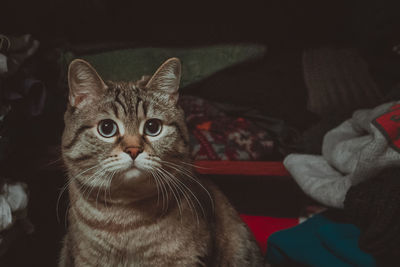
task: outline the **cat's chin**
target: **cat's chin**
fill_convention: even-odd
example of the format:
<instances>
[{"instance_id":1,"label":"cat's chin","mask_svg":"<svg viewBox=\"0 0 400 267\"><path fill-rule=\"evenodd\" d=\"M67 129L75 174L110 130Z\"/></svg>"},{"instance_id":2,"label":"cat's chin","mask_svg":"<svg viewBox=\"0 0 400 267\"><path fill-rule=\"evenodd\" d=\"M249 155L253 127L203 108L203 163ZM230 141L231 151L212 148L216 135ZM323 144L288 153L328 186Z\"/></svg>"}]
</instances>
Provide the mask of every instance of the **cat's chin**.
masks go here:
<instances>
[{"instance_id":1,"label":"cat's chin","mask_svg":"<svg viewBox=\"0 0 400 267\"><path fill-rule=\"evenodd\" d=\"M127 179L131 179L138 178L142 176L143 176L143 172L137 168L132 168L128 170L127 170L124 175L124 178Z\"/></svg>"}]
</instances>

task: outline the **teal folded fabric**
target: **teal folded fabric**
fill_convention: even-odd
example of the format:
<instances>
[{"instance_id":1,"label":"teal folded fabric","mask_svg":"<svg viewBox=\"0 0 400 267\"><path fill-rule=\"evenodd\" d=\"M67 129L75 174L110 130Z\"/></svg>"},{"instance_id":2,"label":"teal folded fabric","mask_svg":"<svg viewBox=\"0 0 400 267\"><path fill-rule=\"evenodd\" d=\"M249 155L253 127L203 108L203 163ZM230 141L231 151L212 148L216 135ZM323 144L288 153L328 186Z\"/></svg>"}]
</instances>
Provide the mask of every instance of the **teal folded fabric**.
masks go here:
<instances>
[{"instance_id":1,"label":"teal folded fabric","mask_svg":"<svg viewBox=\"0 0 400 267\"><path fill-rule=\"evenodd\" d=\"M362 251L358 246L358 240L360 233L359 229L351 224L336 223L321 215L316 215L295 227L274 233L269 237L266 257L268 262L275 265L287 265L292 263L302 264L306 266L341 267L359 266L366 267L371 267L376 266L375 259L370 255Z\"/></svg>"}]
</instances>

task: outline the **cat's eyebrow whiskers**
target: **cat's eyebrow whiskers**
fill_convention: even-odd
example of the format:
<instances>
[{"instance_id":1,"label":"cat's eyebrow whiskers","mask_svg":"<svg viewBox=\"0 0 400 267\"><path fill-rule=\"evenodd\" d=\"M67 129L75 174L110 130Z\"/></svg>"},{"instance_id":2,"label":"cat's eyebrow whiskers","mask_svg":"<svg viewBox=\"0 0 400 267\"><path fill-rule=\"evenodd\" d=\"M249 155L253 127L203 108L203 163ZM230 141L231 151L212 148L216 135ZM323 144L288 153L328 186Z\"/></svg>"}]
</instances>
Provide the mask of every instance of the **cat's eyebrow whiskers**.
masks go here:
<instances>
[{"instance_id":1,"label":"cat's eyebrow whiskers","mask_svg":"<svg viewBox=\"0 0 400 267\"><path fill-rule=\"evenodd\" d=\"M118 109L114 102L111 102L111 107L113 111L114 115L118 120L119 118L119 114Z\"/></svg>"},{"instance_id":2,"label":"cat's eyebrow whiskers","mask_svg":"<svg viewBox=\"0 0 400 267\"><path fill-rule=\"evenodd\" d=\"M138 121L145 120L146 118L146 110L144 105L144 101L139 97L138 97L136 105L136 113Z\"/></svg>"},{"instance_id":3,"label":"cat's eyebrow whiskers","mask_svg":"<svg viewBox=\"0 0 400 267\"><path fill-rule=\"evenodd\" d=\"M115 103L117 103L121 106L123 110L125 115L128 115L127 108L121 100L120 101L119 95L121 94L121 90L119 89L116 90Z\"/></svg>"}]
</instances>

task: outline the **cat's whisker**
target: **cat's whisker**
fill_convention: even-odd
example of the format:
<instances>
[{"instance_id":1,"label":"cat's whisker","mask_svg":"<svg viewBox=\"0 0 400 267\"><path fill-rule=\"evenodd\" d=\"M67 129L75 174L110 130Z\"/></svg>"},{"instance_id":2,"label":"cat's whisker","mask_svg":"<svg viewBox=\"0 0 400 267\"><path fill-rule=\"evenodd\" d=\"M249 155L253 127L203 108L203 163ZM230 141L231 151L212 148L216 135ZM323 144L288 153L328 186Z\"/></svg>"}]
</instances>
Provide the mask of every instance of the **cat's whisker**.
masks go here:
<instances>
[{"instance_id":1,"label":"cat's whisker","mask_svg":"<svg viewBox=\"0 0 400 267\"><path fill-rule=\"evenodd\" d=\"M196 218L198 222L198 217L196 209L191 197L185 192L185 188L184 188L179 184L174 181L176 180L169 178L172 180L170 180L174 185L181 193L185 199L188 205L188 206L194 217L196 217ZM170 175L163 170L159 169L158 170L162 176L166 177L168 180L168 178Z\"/></svg>"},{"instance_id":2,"label":"cat's whisker","mask_svg":"<svg viewBox=\"0 0 400 267\"><path fill-rule=\"evenodd\" d=\"M179 211L181 220L182 220L182 212L181 208L180 203L176 194L175 195L175 191L172 184L172 187L171 185L166 179L165 181L166 183L171 190L172 193L176 201ZM179 195L178 192L177 194Z\"/></svg>"},{"instance_id":3,"label":"cat's whisker","mask_svg":"<svg viewBox=\"0 0 400 267\"><path fill-rule=\"evenodd\" d=\"M103 186L106 182L106 180L103 180L100 185L99 185L97 190L98 190L96 197L95 203L96 207L97 210L98 206L98 200L99 194Z\"/></svg>"},{"instance_id":4,"label":"cat's whisker","mask_svg":"<svg viewBox=\"0 0 400 267\"><path fill-rule=\"evenodd\" d=\"M189 178L195 182L202 187L202 188L207 194L210 200L213 209L214 211L214 206L213 199L210 193L197 179L190 171L178 165L171 162L165 162L166 164L170 164L170 167L181 173L186 175ZM174 167L175 166L177 167Z\"/></svg>"},{"instance_id":5,"label":"cat's whisker","mask_svg":"<svg viewBox=\"0 0 400 267\"><path fill-rule=\"evenodd\" d=\"M166 202L167 197L166 196L168 193L166 187L164 183L165 178L161 176L160 177L160 183L162 191L163 204L162 208L163 206L163 212L167 211L166 210L167 205Z\"/></svg>"},{"instance_id":6,"label":"cat's whisker","mask_svg":"<svg viewBox=\"0 0 400 267\"><path fill-rule=\"evenodd\" d=\"M174 182L175 181L171 180L173 188L174 186L178 197L178 207L181 206L181 202L182 202L181 196L178 191L179 189L179 184L174 183ZM181 215L181 221L182 219L182 213ZM182 211L183 210L179 211L182 212ZM181 189L180 191L182 191Z\"/></svg>"},{"instance_id":7,"label":"cat's whisker","mask_svg":"<svg viewBox=\"0 0 400 267\"><path fill-rule=\"evenodd\" d=\"M150 172L152 176L156 186L157 192L157 205L159 205L160 191L159 186L158 179L155 175L154 171L150 170L149 172Z\"/></svg>"},{"instance_id":8,"label":"cat's whisker","mask_svg":"<svg viewBox=\"0 0 400 267\"><path fill-rule=\"evenodd\" d=\"M166 170L162 168L159 169L163 171L167 174L167 176L171 178L173 180L179 183L180 184L194 197L202 211L204 216L205 216L205 213L203 207L201 203L191 189L189 188L181 181L175 177L169 172ZM193 205L194 212L195 212L198 223L199 223L199 217L198 219L197 209L195 207L194 203L192 203ZM191 199L190 197L189 199Z\"/></svg>"},{"instance_id":9,"label":"cat's whisker","mask_svg":"<svg viewBox=\"0 0 400 267\"><path fill-rule=\"evenodd\" d=\"M83 171L74 176L74 178L78 178L79 177L90 170L91 170L102 165L101 164L100 162L99 164L97 164L87 169L86 169Z\"/></svg>"},{"instance_id":10,"label":"cat's whisker","mask_svg":"<svg viewBox=\"0 0 400 267\"><path fill-rule=\"evenodd\" d=\"M188 204L190 210L193 212L192 205L191 207L192 202L190 198L188 198L188 197L184 191L185 190L182 190L179 186L177 187L182 194ZM161 169L156 169L156 170L159 174L161 178L161 180L166 181L164 180L168 179L168 175L164 173Z\"/></svg>"},{"instance_id":11,"label":"cat's whisker","mask_svg":"<svg viewBox=\"0 0 400 267\"><path fill-rule=\"evenodd\" d=\"M112 177L112 173L110 172L107 176L105 180L104 196L104 199L103 199L105 207L108 208L107 205L107 200L106 202L107 196L106 197L107 191L108 187L109 189L110 180Z\"/></svg>"},{"instance_id":12,"label":"cat's whisker","mask_svg":"<svg viewBox=\"0 0 400 267\"><path fill-rule=\"evenodd\" d=\"M95 187L90 185L82 184L79 189L82 193L83 198L88 200L92 192ZM101 170L100 170L94 174L90 177L89 178L87 182L90 183L94 182L98 177L97 178L97 174L101 175L105 174L101 172ZM84 188L83 190L82 192L82 188Z\"/></svg>"},{"instance_id":13,"label":"cat's whisker","mask_svg":"<svg viewBox=\"0 0 400 267\"><path fill-rule=\"evenodd\" d=\"M109 198L112 203L111 191L111 187L112 181L114 177L114 176L116 173L116 171L113 171L113 172L110 179L109 178L108 186Z\"/></svg>"},{"instance_id":14,"label":"cat's whisker","mask_svg":"<svg viewBox=\"0 0 400 267\"><path fill-rule=\"evenodd\" d=\"M88 186L82 183L79 188L78 190L80 191L84 199L87 199L86 194L90 189L91 187Z\"/></svg>"},{"instance_id":15,"label":"cat's whisker","mask_svg":"<svg viewBox=\"0 0 400 267\"><path fill-rule=\"evenodd\" d=\"M195 168L208 170L212 170L212 168L202 166L189 163L184 161L180 161L181 163Z\"/></svg>"},{"instance_id":16,"label":"cat's whisker","mask_svg":"<svg viewBox=\"0 0 400 267\"><path fill-rule=\"evenodd\" d=\"M60 157L56 157L58 158L54 160L43 164L43 165L39 168L44 169L57 164L58 165L59 162L63 160L62 156L58 156ZM61 167L63 166L63 162L60 163L62 164L59 164L60 165L56 167Z\"/></svg>"},{"instance_id":17,"label":"cat's whisker","mask_svg":"<svg viewBox=\"0 0 400 267\"><path fill-rule=\"evenodd\" d=\"M200 207L204 216L205 216L204 208L203 207L200 201L199 200L190 188L184 183L180 180L174 176L169 172L166 170L165 170L169 175L171 177L174 179L188 190L193 196L196 200Z\"/></svg>"},{"instance_id":18,"label":"cat's whisker","mask_svg":"<svg viewBox=\"0 0 400 267\"><path fill-rule=\"evenodd\" d=\"M99 167L100 164L98 164L96 165L86 169L77 175L73 177L70 177L68 181L66 183L62 188L57 199L56 206L56 212L57 220L58 224L60 222L59 211L59 203L63 194L71 183L72 183L72 181L81 175L85 173L90 170L95 169L93 168Z\"/></svg>"},{"instance_id":19,"label":"cat's whisker","mask_svg":"<svg viewBox=\"0 0 400 267\"><path fill-rule=\"evenodd\" d=\"M57 222L60 223L59 208L59 203L63 194L68 187L71 182L71 180L70 180L65 183L65 184L62 188L58 196L56 204L56 210Z\"/></svg>"},{"instance_id":20,"label":"cat's whisker","mask_svg":"<svg viewBox=\"0 0 400 267\"><path fill-rule=\"evenodd\" d=\"M169 200L168 195L168 191L165 184L165 178L162 176L160 176L160 181L161 187L163 190L165 194L165 196L163 193L163 211L168 210L168 202ZM164 204L164 199L164 197L166 201L165 202L167 204ZM165 208L167 209L164 209Z\"/></svg>"},{"instance_id":21,"label":"cat's whisker","mask_svg":"<svg viewBox=\"0 0 400 267\"><path fill-rule=\"evenodd\" d=\"M105 168L104 167L94 173L92 176L87 179L88 180L87 182L91 183L98 179L98 176L103 176L105 172L104 173ZM84 194L85 193L88 192L85 198L88 199L90 196L92 192L95 187L96 186L89 186L87 187L91 189L85 190Z\"/></svg>"},{"instance_id":22,"label":"cat's whisker","mask_svg":"<svg viewBox=\"0 0 400 267\"><path fill-rule=\"evenodd\" d=\"M186 195L188 200L189 200L188 204L193 215L196 219L197 224L199 224L199 217L197 211L197 209L193 200L191 196L186 191L188 190L183 187L183 186L178 183L177 183L174 181L178 188L180 188L180 191L184 193L184 195ZM173 178L172 180L174 180Z\"/></svg>"},{"instance_id":23,"label":"cat's whisker","mask_svg":"<svg viewBox=\"0 0 400 267\"><path fill-rule=\"evenodd\" d=\"M163 180L165 180L161 177L157 178L158 177L155 177L157 180L160 186L160 189L162 197L162 206L163 212L165 211L164 206L165 208L165 197L164 195L165 185L163 184Z\"/></svg>"},{"instance_id":24,"label":"cat's whisker","mask_svg":"<svg viewBox=\"0 0 400 267\"><path fill-rule=\"evenodd\" d=\"M200 185L202 189L206 192L210 200L211 205L212 207L213 212L214 210L214 202L212 197L210 193L189 171L182 167L174 163L166 161L163 160L162 162L167 165L171 168L179 172L198 184L199 185Z\"/></svg>"},{"instance_id":25,"label":"cat's whisker","mask_svg":"<svg viewBox=\"0 0 400 267\"><path fill-rule=\"evenodd\" d=\"M57 222L60 223L59 210L59 203L63 194L72 182L77 177L73 177L69 179L68 180L62 188L57 199L56 206L56 210ZM84 172L94 168L95 167L97 167L98 166L94 166L93 168L90 168L84 171Z\"/></svg>"},{"instance_id":26,"label":"cat's whisker","mask_svg":"<svg viewBox=\"0 0 400 267\"><path fill-rule=\"evenodd\" d=\"M64 221L65 229L67 229L67 225L68 215L70 208L70 206L72 205L68 204L65 214Z\"/></svg>"},{"instance_id":27,"label":"cat's whisker","mask_svg":"<svg viewBox=\"0 0 400 267\"><path fill-rule=\"evenodd\" d=\"M107 193L107 189L108 189L109 195L109 199L112 203L111 190L112 181L114 177L117 172L118 171L113 171L107 183L107 187L106 190Z\"/></svg>"}]
</instances>

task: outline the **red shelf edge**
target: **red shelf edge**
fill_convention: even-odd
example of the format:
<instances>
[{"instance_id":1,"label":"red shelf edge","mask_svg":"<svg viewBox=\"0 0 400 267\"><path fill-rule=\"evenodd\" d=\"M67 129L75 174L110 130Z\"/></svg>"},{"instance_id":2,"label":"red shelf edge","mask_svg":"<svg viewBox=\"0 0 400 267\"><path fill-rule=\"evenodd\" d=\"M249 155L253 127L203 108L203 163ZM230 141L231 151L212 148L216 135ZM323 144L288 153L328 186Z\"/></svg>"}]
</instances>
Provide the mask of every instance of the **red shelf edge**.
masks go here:
<instances>
[{"instance_id":1,"label":"red shelf edge","mask_svg":"<svg viewBox=\"0 0 400 267\"><path fill-rule=\"evenodd\" d=\"M286 169L281 161L195 161L194 163L196 167L197 172L201 174L231 175L239 175L262 176L288 176L290 175Z\"/></svg>"}]
</instances>

